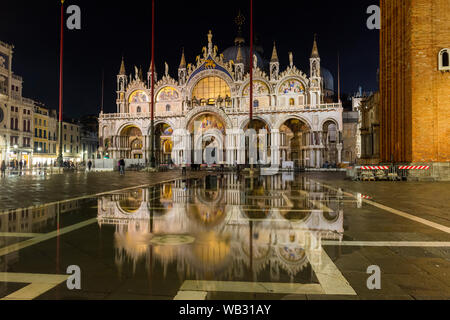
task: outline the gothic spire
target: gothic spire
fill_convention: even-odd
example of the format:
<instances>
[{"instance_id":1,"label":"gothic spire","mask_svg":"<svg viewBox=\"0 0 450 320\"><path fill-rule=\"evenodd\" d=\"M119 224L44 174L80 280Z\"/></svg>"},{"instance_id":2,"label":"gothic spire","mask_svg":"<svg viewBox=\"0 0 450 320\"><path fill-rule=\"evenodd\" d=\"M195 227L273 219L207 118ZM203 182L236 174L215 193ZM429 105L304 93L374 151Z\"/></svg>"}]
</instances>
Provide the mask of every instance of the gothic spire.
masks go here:
<instances>
[{"instance_id":1,"label":"gothic spire","mask_svg":"<svg viewBox=\"0 0 450 320\"><path fill-rule=\"evenodd\" d=\"M271 61L272 63L277 62L279 62L279 60L277 52L276 44L274 41L274 44L272 56Z\"/></svg>"},{"instance_id":2,"label":"gothic spire","mask_svg":"<svg viewBox=\"0 0 450 320\"><path fill-rule=\"evenodd\" d=\"M238 46L238 50L236 58L236 63L243 63L244 61L242 53L242 49L241 46Z\"/></svg>"},{"instance_id":3,"label":"gothic spire","mask_svg":"<svg viewBox=\"0 0 450 320\"><path fill-rule=\"evenodd\" d=\"M319 55L317 41L317 36L315 33L314 38L313 49L312 51L311 58L317 58L321 57Z\"/></svg>"},{"instance_id":4,"label":"gothic spire","mask_svg":"<svg viewBox=\"0 0 450 320\"><path fill-rule=\"evenodd\" d=\"M120 68L119 75L126 75L126 71L125 66L124 57L122 57L121 67Z\"/></svg>"},{"instance_id":5,"label":"gothic spire","mask_svg":"<svg viewBox=\"0 0 450 320\"><path fill-rule=\"evenodd\" d=\"M183 47L182 54L180 65L179 68L182 69L186 68L186 65L185 52Z\"/></svg>"}]
</instances>

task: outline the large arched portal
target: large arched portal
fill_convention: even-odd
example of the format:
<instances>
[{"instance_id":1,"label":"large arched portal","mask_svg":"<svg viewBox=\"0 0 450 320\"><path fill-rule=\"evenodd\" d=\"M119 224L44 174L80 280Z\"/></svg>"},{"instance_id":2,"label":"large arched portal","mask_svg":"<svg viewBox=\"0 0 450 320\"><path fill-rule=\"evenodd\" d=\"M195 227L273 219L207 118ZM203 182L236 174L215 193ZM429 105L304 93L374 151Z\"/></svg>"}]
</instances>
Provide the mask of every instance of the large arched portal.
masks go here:
<instances>
[{"instance_id":1,"label":"large arched portal","mask_svg":"<svg viewBox=\"0 0 450 320\"><path fill-rule=\"evenodd\" d=\"M324 159L323 158L323 163L327 165L336 166L340 162L339 160L338 151L337 147L340 142L340 134L337 126L335 122L330 120L325 122L322 129L323 134L322 138L324 139L323 143L325 147L325 151L323 155Z\"/></svg>"},{"instance_id":2,"label":"large arched portal","mask_svg":"<svg viewBox=\"0 0 450 320\"><path fill-rule=\"evenodd\" d=\"M263 121L259 119L254 119L246 125L244 129L245 137L245 165L264 165L268 164L270 158L271 150L271 146L270 129L268 125Z\"/></svg>"},{"instance_id":3,"label":"large arched portal","mask_svg":"<svg viewBox=\"0 0 450 320\"><path fill-rule=\"evenodd\" d=\"M307 167L310 163L309 154L307 149L310 144L311 134L311 129L304 121L297 119L288 119L280 128L280 151L281 163L288 161L292 161L296 167Z\"/></svg>"},{"instance_id":4,"label":"large arched portal","mask_svg":"<svg viewBox=\"0 0 450 320\"><path fill-rule=\"evenodd\" d=\"M144 141L143 136L141 131L138 127L134 126L127 126L121 131L119 139L119 150L120 158L131 159L144 159Z\"/></svg>"},{"instance_id":5,"label":"large arched portal","mask_svg":"<svg viewBox=\"0 0 450 320\"><path fill-rule=\"evenodd\" d=\"M189 123L188 130L191 135L193 150L192 158L194 164L207 164L211 165L216 164L221 164L226 161L225 148L226 127L224 121L217 114L211 113L205 113L200 115Z\"/></svg>"}]
</instances>

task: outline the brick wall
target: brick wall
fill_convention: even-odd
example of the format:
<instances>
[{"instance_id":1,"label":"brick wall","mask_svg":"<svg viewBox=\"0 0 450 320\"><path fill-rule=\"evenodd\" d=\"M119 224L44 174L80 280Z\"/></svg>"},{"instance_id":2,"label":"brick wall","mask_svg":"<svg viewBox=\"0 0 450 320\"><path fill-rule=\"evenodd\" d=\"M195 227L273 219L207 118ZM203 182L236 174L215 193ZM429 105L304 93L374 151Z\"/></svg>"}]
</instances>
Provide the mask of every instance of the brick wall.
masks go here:
<instances>
[{"instance_id":1,"label":"brick wall","mask_svg":"<svg viewBox=\"0 0 450 320\"><path fill-rule=\"evenodd\" d=\"M383 161L389 161L392 154L395 161L402 162L445 162L450 160L450 73L443 73L438 70L438 54L441 49L450 46L450 20L449 16L450 8L450 0L381 0L382 18L382 27L380 39L380 60L381 126L381 156Z\"/></svg>"}]
</instances>

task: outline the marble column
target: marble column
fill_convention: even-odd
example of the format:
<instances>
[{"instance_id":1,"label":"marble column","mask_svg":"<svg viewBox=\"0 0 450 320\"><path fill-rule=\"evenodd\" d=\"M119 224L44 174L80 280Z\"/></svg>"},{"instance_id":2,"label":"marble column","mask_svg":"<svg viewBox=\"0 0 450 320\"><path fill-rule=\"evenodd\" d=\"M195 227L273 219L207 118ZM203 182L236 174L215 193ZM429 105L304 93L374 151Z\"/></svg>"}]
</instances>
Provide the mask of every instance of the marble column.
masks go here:
<instances>
[{"instance_id":1,"label":"marble column","mask_svg":"<svg viewBox=\"0 0 450 320\"><path fill-rule=\"evenodd\" d=\"M278 167L281 165L280 158L280 133L278 129L273 129L271 135L271 159L272 167Z\"/></svg>"}]
</instances>

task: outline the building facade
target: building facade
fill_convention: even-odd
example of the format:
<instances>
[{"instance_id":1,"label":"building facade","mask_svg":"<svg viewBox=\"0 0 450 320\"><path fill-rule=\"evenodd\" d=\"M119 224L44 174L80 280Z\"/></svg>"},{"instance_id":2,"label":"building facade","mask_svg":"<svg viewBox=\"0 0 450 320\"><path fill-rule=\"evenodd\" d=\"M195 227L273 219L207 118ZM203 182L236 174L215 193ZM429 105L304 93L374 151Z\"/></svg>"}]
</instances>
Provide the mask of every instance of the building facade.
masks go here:
<instances>
[{"instance_id":1,"label":"building facade","mask_svg":"<svg viewBox=\"0 0 450 320\"><path fill-rule=\"evenodd\" d=\"M63 161L68 162L78 163L83 161L83 157L81 145L81 127L80 123L76 120L72 119L67 119L63 121L62 140L62 149ZM59 145L57 145L57 154L59 154Z\"/></svg>"},{"instance_id":2,"label":"building facade","mask_svg":"<svg viewBox=\"0 0 450 320\"><path fill-rule=\"evenodd\" d=\"M448 16L450 5L449 0L381 0L382 20L380 58L381 56L380 89L381 115L381 160L387 162L403 162L420 165L424 164L433 166L430 171L411 172L411 177L424 178L450 179L450 125L448 121L450 117L450 67L449 63L450 23Z\"/></svg>"},{"instance_id":3,"label":"building facade","mask_svg":"<svg viewBox=\"0 0 450 320\"><path fill-rule=\"evenodd\" d=\"M380 122L380 95L378 91L370 96L363 99L360 106L361 122L360 134L361 138L361 155L360 164L376 164L381 161L380 154L381 147Z\"/></svg>"},{"instance_id":4,"label":"building facade","mask_svg":"<svg viewBox=\"0 0 450 320\"><path fill-rule=\"evenodd\" d=\"M291 162L298 166L320 168L325 162L339 164L342 160L342 105L338 103L326 103L333 95L333 80L330 72L322 68L316 39L311 53L309 75L295 67L293 54L289 52L289 65L282 71L275 44L271 59L267 60L256 50L254 58L254 116L251 124L249 119L250 51L242 37L238 35L233 46L220 53L213 41L211 30L207 37L207 45L193 64L187 64L183 51L177 79L171 78L167 63L164 75L160 78L156 77L155 94L155 155L158 163L205 163L208 154L213 156L216 163L237 164L264 163L279 166L286 162ZM113 158L142 159L149 163L151 156L151 71L144 80L142 70L135 69L135 76L127 76L123 60L117 79L117 112L109 114L101 113L99 119L100 151L104 157ZM249 157L249 146L257 146L259 151L257 159ZM257 130L258 136L253 139L245 135L249 127Z\"/></svg>"},{"instance_id":5,"label":"building facade","mask_svg":"<svg viewBox=\"0 0 450 320\"><path fill-rule=\"evenodd\" d=\"M33 154L33 165L36 166L54 164L57 158L58 130L58 123L56 110L52 110L47 108L41 104L36 104L34 110L34 131Z\"/></svg>"},{"instance_id":6,"label":"building facade","mask_svg":"<svg viewBox=\"0 0 450 320\"><path fill-rule=\"evenodd\" d=\"M88 116L84 116L80 119L81 129L81 140L82 158L83 162L87 162L87 161L96 159L99 157L98 150L99 143L98 138L98 116L90 115L86 115Z\"/></svg>"},{"instance_id":7,"label":"building facade","mask_svg":"<svg viewBox=\"0 0 450 320\"><path fill-rule=\"evenodd\" d=\"M0 42L0 157L1 161L5 161L7 165L15 166L20 160L26 167L30 166L32 158L32 142L34 102L22 96L23 81L21 77L14 74L12 70L12 64L14 49L12 45Z\"/></svg>"}]
</instances>

